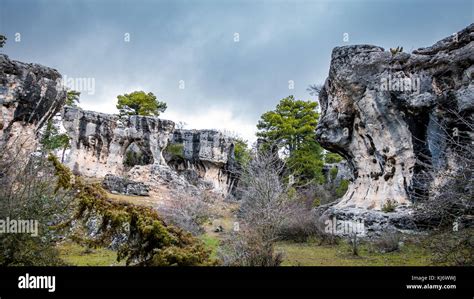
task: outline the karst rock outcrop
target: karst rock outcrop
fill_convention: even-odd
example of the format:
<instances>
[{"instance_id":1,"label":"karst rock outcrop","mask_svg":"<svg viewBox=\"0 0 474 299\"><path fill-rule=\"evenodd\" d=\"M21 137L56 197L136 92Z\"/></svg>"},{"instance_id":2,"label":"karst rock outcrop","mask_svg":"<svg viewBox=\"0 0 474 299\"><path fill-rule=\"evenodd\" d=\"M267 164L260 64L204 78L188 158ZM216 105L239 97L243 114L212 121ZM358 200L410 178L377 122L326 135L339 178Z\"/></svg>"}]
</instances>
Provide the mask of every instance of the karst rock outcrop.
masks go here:
<instances>
[{"instance_id":1,"label":"karst rock outcrop","mask_svg":"<svg viewBox=\"0 0 474 299\"><path fill-rule=\"evenodd\" d=\"M411 206L417 194L429 192L431 182L421 182L415 178L429 168L440 174L438 181L442 181L444 171L458 167L451 154L457 149L448 142L453 136L465 144L472 145L473 133L460 118L472 122L474 106L474 23L461 31L438 42L432 46L415 50L411 54L402 52L393 53L377 46L363 45L336 47L332 53L329 75L319 95L321 106L321 116L317 129L317 139L325 148L339 153L348 160L354 178L346 194L332 209L344 210L357 209L379 211L390 201L405 210Z\"/></svg>"},{"instance_id":2,"label":"karst rock outcrop","mask_svg":"<svg viewBox=\"0 0 474 299\"><path fill-rule=\"evenodd\" d=\"M66 91L61 84L61 76L57 70L37 64L25 63L17 61L11 60L6 55L0 54L0 147L2 154L6 155L13 154L17 159L19 156L26 157L35 150L38 143L37 135L42 126L62 108L66 99Z\"/></svg>"},{"instance_id":3,"label":"karst rock outcrop","mask_svg":"<svg viewBox=\"0 0 474 299\"><path fill-rule=\"evenodd\" d=\"M85 176L96 177L103 177L108 174L122 175L126 170L127 166L154 164L165 164L162 154L174 129L173 121L164 120L153 117L137 116L120 117L116 115L88 111L73 107L65 107L62 116L62 122L71 140L71 148L65 163L74 171Z\"/></svg>"},{"instance_id":4,"label":"karst rock outcrop","mask_svg":"<svg viewBox=\"0 0 474 299\"><path fill-rule=\"evenodd\" d=\"M82 110L74 107L65 107L62 116L62 123L71 139L71 148L65 162L74 172L91 177L104 177L108 174L120 176L129 175L135 179L145 182L150 181L168 182L172 185L187 183L197 186L212 189L226 194L231 190L233 183L230 167L233 163L233 141L220 132L209 130L175 130L174 122L153 117L141 116L121 116Z\"/></svg>"}]
</instances>

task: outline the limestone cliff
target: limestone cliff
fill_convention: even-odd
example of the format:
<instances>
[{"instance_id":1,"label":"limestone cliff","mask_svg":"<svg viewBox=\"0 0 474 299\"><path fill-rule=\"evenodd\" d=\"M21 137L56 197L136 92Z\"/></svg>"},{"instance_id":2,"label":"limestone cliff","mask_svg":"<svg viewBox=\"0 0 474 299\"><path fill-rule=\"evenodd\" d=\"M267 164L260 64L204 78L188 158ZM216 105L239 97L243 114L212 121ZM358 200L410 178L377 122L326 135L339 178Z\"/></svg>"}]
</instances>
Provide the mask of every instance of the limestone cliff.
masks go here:
<instances>
[{"instance_id":1,"label":"limestone cliff","mask_svg":"<svg viewBox=\"0 0 474 299\"><path fill-rule=\"evenodd\" d=\"M188 170L188 176L193 175L206 181L212 182L214 188L226 193L230 192L233 188L235 179L232 170L234 163L234 146L232 138L229 137L220 132L213 130L175 130L171 140L172 144L181 144L183 148L183 159L176 161L177 160L168 161L177 171ZM193 171L190 174L189 170Z\"/></svg>"},{"instance_id":2,"label":"limestone cliff","mask_svg":"<svg viewBox=\"0 0 474 299\"><path fill-rule=\"evenodd\" d=\"M226 194L232 187L232 180L229 170L233 162L233 144L231 139L216 131L208 130L174 130L174 122L153 117L135 116L122 117L70 107L65 107L62 117L62 123L71 139L71 148L65 161L67 165L77 173L92 177L103 177L109 174L121 176L129 175L135 179L146 182L147 180L163 182L169 180L169 173L175 172L171 177L176 179L170 185L183 181L177 176L182 176L190 183L199 187L217 190ZM180 146L171 154L168 145ZM165 176L161 180L157 178L151 178L150 176ZM153 167L141 167L139 166L153 165Z\"/></svg>"},{"instance_id":3,"label":"limestone cliff","mask_svg":"<svg viewBox=\"0 0 474 299\"><path fill-rule=\"evenodd\" d=\"M9 149L16 153L20 152L27 155L36 149L37 141L36 135L41 127L62 108L66 99L66 91L60 84L61 75L56 70L36 64L31 64L10 60L7 55L0 54L0 146L2 153L6 153L5 149Z\"/></svg>"},{"instance_id":4,"label":"limestone cliff","mask_svg":"<svg viewBox=\"0 0 474 299\"><path fill-rule=\"evenodd\" d=\"M77 108L65 107L62 118L63 125L71 139L71 149L65 163L74 171L83 175L94 177L103 177L108 173L119 175L124 174L127 167L157 163L158 164L165 164L162 153L167 144L174 127L174 122L151 117L137 116L131 116L123 118L113 115L84 110Z\"/></svg>"},{"instance_id":5,"label":"limestone cliff","mask_svg":"<svg viewBox=\"0 0 474 299\"><path fill-rule=\"evenodd\" d=\"M390 200L401 206L411 206L413 195L429 191L429 184L422 184L413 178L430 166L440 173L449 168L457 168L456 162L450 160L450 152L457 150L444 141L453 136L461 136L465 144L470 145L473 138L472 132L452 115L460 115L472 121L474 106L473 62L474 58L474 23L463 30L438 42L433 46L416 50L411 53L392 53L376 46L363 45L336 47L332 53L329 75L320 93L321 117L317 130L317 139L326 148L339 153L347 159L353 172L354 179L344 197L335 207L341 209L357 208L379 210Z\"/></svg>"}]
</instances>

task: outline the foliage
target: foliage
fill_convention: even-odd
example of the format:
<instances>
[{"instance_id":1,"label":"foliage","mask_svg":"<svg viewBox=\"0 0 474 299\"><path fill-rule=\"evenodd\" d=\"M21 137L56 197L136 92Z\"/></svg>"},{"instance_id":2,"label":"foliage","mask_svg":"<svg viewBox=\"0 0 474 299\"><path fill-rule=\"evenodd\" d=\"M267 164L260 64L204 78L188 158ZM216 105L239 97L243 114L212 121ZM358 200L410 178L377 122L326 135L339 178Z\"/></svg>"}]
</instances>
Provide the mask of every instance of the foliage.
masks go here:
<instances>
[{"instance_id":1,"label":"foliage","mask_svg":"<svg viewBox=\"0 0 474 299\"><path fill-rule=\"evenodd\" d=\"M343 159L339 154L335 153L327 152L324 157L325 163L331 164L334 163L338 163L342 161Z\"/></svg>"},{"instance_id":2,"label":"foliage","mask_svg":"<svg viewBox=\"0 0 474 299\"><path fill-rule=\"evenodd\" d=\"M173 160L173 158L184 159L184 145L181 143L168 143L168 144L164 150L165 154L166 154L170 155Z\"/></svg>"},{"instance_id":3,"label":"foliage","mask_svg":"<svg viewBox=\"0 0 474 299\"><path fill-rule=\"evenodd\" d=\"M302 145L301 145L299 149L294 151L286 160L287 165L290 170L294 176L296 184L299 185L308 184L306 183L312 182L320 184L324 183L325 179L322 170L324 163L321 158L321 146L314 141L309 141Z\"/></svg>"},{"instance_id":4,"label":"foliage","mask_svg":"<svg viewBox=\"0 0 474 299\"><path fill-rule=\"evenodd\" d=\"M343 179L340 182L339 186L338 186L335 191L337 199L338 198L342 197L347 191L349 184L349 180Z\"/></svg>"},{"instance_id":5,"label":"foliage","mask_svg":"<svg viewBox=\"0 0 474 299\"><path fill-rule=\"evenodd\" d=\"M434 253L432 259L434 263L442 265L457 266L474 266L474 228L467 228L456 231L444 231L433 236L429 240L430 242L429 246Z\"/></svg>"},{"instance_id":6,"label":"foliage","mask_svg":"<svg viewBox=\"0 0 474 299\"><path fill-rule=\"evenodd\" d=\"M303 184L312 181L317 181L321 182L323 180L322 171L322 149L319 144L315 141L315 133L319 114L316 112L317 102L295 100L293 96L290 96L281 100L274 111L270 111L263 114L257 125L258 131L257 136L263 138L268 144L275 145L282 150L287 157L287 165L290 170L297 178L297 183Z\"/></svg>"},{"instance_id":7,"label":"foliage","mask_svg":"<svg viewBox=\"0 0 474 299\"><path fill-rule=\"evenodd\" d=\"M129 94L120 95L116 98L118 98L118 102L116 106L119 110L121 115L131 115L154 116L159 116L161 112L165 111L167 107L166 103L157 100L155 95L152 92L146 93L143 91L136 91Z\"/></svg>"},{"instance_id":8,"label":"foliage","mask_svg":"<svg viewBox=\"0 0 474 299\"><path fill-rule=\"evenodd\" d=\"M68 90L67 92L67 96L66 100L65 105L73 107L77 107L79 102L80 92L73 90Z\"/></svg>"},{"instance_id":9,"label":"foliage","mask_svg":"<svg viewBox=\"0 0 474 299\"><path fill-rule=\"evenodd\" d=\"M389 199L384 203L382 207L382 211L386 213L394 212L397 206L397 203L393 200Z\"/></svg>"},{"instance_id":10,"label":"foliage","mask_svg":"<svg viewBox=\"0 0 474 299\"><path fill-rule=\"evenodd\" d=\"M59 130L54 124L52 120L48 120L46 127L40 142L44 151L49 152L60 149L64 150L70 147L70 140L67 134L63 133L64 134L59 134Z\"/></svg>"},{"instance_id":11,"label":"foliage","mask_svg":"<svg viewBox=\"0 0 474 299\"><path fill-rule=\"evenodd\" d=\"M331 180L332 180L336 179L338 172L338 168L336 167L332 167L329 172Z\"/></svg>"},{"instance_id":12,"label":"foliage","mask_svg":"<svg viewBox=\"0 0 474 299\"><path fill-rule=\"evenodd\" d=\"M281 226L278 233L280 240L291 240L297 242L305 242L314 237L320 234L317 225L316 220L311 209L312 207L308 208L304 206L302 202L296 201L292 203L291 212L292 217L287 217Z\"/></svg>"},{"instance_id":13,"label":"foliage","mask_svg":"<svg viewBox=\"0 0 474 299\"><path fill-rule=\"evenodd\" d=\"M403 47L397 46L397 48L390 48L390 51L393 57L395 55L398 53L402 53L403 51Z\"/></svg>"},{"instance_id":14,"label":"foliage","mask_svg":"<svg viewBox=\"0 0 474 299\"><path fill-rule=\"evenodd\" d=\"M126 235L126 240L119 246L117 260L126 260L126 264L149 265L161 266L166 265L209 265L215 263L209 259L209 251L205 249L201 241L195 238L189 233L165 223L152 208L137 206L123 202L118 202L108 199L105 190L97 183L92 184L84 182L82 178L72 175L70 171L64 171L65 167L51 154L49 158L55 166L58 178L58 188L66 188L73 193L78 205L76 213L70 221L79 220L85 222L92 217L99 217L101 221L97 231L92 237L86 235L82 240L94 246L108 246L115 238ZM66 184L60 182L70 182Z\"/></svg>"},{"instance_id":15,"label":"foliage","mask_svg":"<svg viewBox=\"0 0 474 299\"><path fill-rule=\"evenodd\" d=\"M177 192L173 194L173 198L164 206L160 206L159 211L161 216L168 222L184 230L192 233L193 235L197 235L203 232L202 224L211 217L210 209L210 205L197 195L195 196Z\"/></svg>"},{"instance_id":16,"label":"foliage","mask_svg":"<svg viewBox=\"0 0 474 299\"><path fill-rule=\"evenodd\" d=\"M244 166L248 164L251 158L251 154L250 151L247 146L247 141L237 137L238 138L234 138L233 143L234 141L234 152L235 160L238 164L239 165Z\"/></svg>"},{"instance_id":17,"label":"foliage","mask_svg":"<svg viewBox=\"0 0 474 299\"><path fill-rule=\"evenodd\" d=\"M136 165L141 165L143 160L143 154L139 152L129 151L127 151L125 157L124 162L124 166L131 167L135 166Z\"/></svg>"},{"instance_id":18,"label":"foliage","mask_svg":"<svg viewBox=\"0 0 474 299\"><path fill-rule=\"evenodd\" d=\"M41 157L24 158L19 155L12 157L0 151L0 219L38 221L30 228L37 232L9 233L0 233L0 266L47 266L62 265L59 254L54 245L60 232L53 225L62 221L68 214L72 198L63 192L55 192L54 187L56 181L51 165Z\"/></svg>"},{"instance_id":19,"label":"foliage","mask_svg":"<svg viewBox=\"0 0 474 299\"><path fill-rule=\"evenodd\" d=\"M224 265L231 266L278 266L281 264L283 257L281 253L274 253L274 244L265 240L262 235L252 230L245 230L234 234L228 239L223 241L222 245L218 252L218 254L223 262Z\"/></svg>"}]
</instances>

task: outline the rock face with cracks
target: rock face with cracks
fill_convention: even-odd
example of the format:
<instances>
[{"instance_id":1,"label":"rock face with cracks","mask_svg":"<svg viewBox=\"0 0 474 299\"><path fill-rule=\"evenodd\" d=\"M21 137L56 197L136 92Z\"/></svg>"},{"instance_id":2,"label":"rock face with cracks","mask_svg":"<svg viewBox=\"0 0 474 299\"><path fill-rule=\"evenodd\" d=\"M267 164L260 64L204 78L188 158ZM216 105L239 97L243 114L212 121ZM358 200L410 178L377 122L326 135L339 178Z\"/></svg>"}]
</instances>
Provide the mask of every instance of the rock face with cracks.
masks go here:
<instances>
[{"instance_id":1,"label":"rock face with cracks","mask_svg":"<svg viewBox=\"0 0 474 299\"><path fill-rule=\"evenodd\" d=\"M392 53L376 46L363 45L336 47L332 53L329 75L319 95L322 111L317 130L317 139L324 147L345 157L348 161L354 177L346 194L332 209L363 209L380 211L389 201L400 207L409 207L417 194L429 192L430 183L421 183L414 178L429 167L440 173L447 169L457 167L456 162L450 159L450 153L457 150L446 142L452 134L459 134L467 144L472 144L473 132L457 120L457 115L472 120L474 107L474 23L459 32L438 42L433 46L416 50L411 53Z\"/></svg>"},{"instance_id":2,"label":"rock face with cracks","mask_svg":"<svg viewBox=\"0 0 474 299\"><path fill-rule=\"evenodd\" d=\"M231 192L235 183L235 173L233 172L234 162L234 143L233 139L220 132L213 130L175 130L171 140L171 144L180 144L182 147L182 159L169 160L169 164L177 170L184 173L188 180L193 181L201 179L212 183L214 189L216 189L226 194Z\"/></svg>"},{"instance_id":3,"label":"rock face with cracks","mask_svg":"<svg viewBox=\"0 0 474 299\"><path fill-rule=\"evenodd\" d=\"M90 111L85 111L79 108L65 107L62 118L63 125L71 139L71 149L65 163L74 171L83 175L94 177L103 177L109 173L117 175L123 174L130 168L136 165L157 164L165 164L162 154L174 129L174 122L153 117L137 116L130 116L122 118L118 116Z\"/></svg>"},{"instance_id":4,"label":"rock face with cracks","mask_svg":"<svg viewBox=\"0 0 474 299\"><path fill-rule=\"evenodd\" d=\"M66 97L66 91L60 83L61 76L57 70L40 65L20 62L9 59L6 55L0 54L0 146L3 154L13 153L16 157L20 154L25 157L35 150L38 143L37 134L41 127L59 111L65 103Z\"/></svg>"},{"instance_id":5,"label":"rock face with cracks","mask_svg":"<svg viewBox=\"0 0 474 299\"><path fill-rule=\"evenodd\" d=\"M234 164L234 147L232 139L217 131L211 130L175 130L174 122L153 117L139 116L128 116L122 117L65 106L62 117L62 123L71 139L71 148L66 158L66 163L74 172L91 177L103 177L109 174L120 176L131 175L136 178L154 176L164 176L160 179L151 181L167 183L171 186L182 185L182 180L201 189L212 189L226 195L232 190L234 182L231 170ZM154 167L139 167L150 165Z\"/></svg>"}]
</instances>

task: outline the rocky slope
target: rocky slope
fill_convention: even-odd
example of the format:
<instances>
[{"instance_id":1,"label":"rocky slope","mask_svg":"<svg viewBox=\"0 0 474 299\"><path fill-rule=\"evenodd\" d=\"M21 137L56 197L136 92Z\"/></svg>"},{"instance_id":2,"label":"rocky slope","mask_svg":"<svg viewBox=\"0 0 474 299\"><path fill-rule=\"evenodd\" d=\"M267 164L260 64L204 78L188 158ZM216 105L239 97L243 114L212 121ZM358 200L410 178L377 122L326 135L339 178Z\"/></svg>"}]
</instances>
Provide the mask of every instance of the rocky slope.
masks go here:
<instances>
[{"instance_id":1,"label":"rocky slope","mask_svg":"<svg viewBox=\"0 0 474 299\"><path fill-rule=\"evenodd\" d=\"M0 54L0 146L3 154L9 153L4 149L10 149L13 154L22 153L27 155L35 150L37 145L37 140L36 136L40 128L53 116L62 108L66 99L66 92L60 83L61 76L56 70L36 64L31 64L10 60L7 55Z\"/></svg>"},{"instance_id":2,"label":"rocky slope","mask_svg":"<svg viewBox=\"0 0 474 299\"><path fill-rule=\"evenodd\" d=\"M462 136L464 144L471 144L473 136L470 129L457 120L456 114L472 120L474 104L473 64L474 58L474 23L455 35L446 38L430 47L419 49L410 54L401 52L394 54L378 46L364 45L337 47L333 50L329 75L320 94L322 112L317 131L317 139L326 148L339 153L348 160L355 178L344 197L335 207L381 210L389 200L399 206L411 206L415 194L429 192L430 184L413 179L431 167L440 174L447 169L457 167L456 162L450 160L450 152L457 150L446 141L453 136Z\"/></svg>"}]
</instances>

